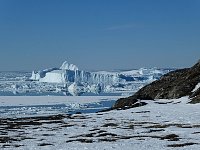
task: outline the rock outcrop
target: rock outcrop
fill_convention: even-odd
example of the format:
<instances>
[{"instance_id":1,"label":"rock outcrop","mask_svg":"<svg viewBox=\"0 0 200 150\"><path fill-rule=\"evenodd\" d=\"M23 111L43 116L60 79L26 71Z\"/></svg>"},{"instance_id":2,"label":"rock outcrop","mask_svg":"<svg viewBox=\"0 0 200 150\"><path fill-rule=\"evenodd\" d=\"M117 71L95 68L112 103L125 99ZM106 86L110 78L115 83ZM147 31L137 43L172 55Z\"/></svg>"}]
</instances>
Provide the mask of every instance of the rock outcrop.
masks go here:
<instances>
[{"instance_id":1,"label":"rock outcrop","mask_svg":"<svg viewBox=\"0 0 200 150\"><path fill-rule=\"evenodd\" d=\"M133 107L138 100L143 100L164 99L175 99L180 98L184 96L189 96L191 100L192 103L200 102L200 87L196 87L200 81L200 61L192 67L190 68L181 69L170 72L162 76L159 80L155 81L150 84L145 86L138 91L134 95L127 98L123 98L118 100L112 108L116 108Z\"/></svg>"}]
</instances>

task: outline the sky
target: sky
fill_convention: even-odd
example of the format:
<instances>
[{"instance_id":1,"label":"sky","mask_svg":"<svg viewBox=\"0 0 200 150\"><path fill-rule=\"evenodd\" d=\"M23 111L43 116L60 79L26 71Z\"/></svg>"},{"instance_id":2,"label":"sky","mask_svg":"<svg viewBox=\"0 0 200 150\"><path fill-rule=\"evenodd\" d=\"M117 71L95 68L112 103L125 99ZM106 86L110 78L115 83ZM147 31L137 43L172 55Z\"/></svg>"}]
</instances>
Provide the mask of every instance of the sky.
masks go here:
<instances>
[{"instance_id":1,"label":"sky","mask_svg":"<svg viewBox=\"0 0 200 150\"><path fill-rule=\"evenodd\" d=\"M82 70L100 70L129 69L145 67L174 68L183 68L191 66L200 59L200 0L0 0L0 71L14 71L27 70L25 71L38 70L53 67L59 67L65 60L78 66Z\"/></svg>"}]
</instances>

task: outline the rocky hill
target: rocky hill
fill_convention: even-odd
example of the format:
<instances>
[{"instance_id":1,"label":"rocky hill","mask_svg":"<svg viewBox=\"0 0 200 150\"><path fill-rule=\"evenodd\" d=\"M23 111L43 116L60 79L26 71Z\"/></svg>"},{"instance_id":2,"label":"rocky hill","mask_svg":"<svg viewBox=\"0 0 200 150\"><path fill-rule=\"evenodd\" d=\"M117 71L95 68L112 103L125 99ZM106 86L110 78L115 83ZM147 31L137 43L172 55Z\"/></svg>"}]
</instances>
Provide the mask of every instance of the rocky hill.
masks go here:
<instances>
[{"instance_id":1,"label":"rocky hill","mask_svg":"<svg viewBox=\"0 0 200 150\"><path fill-rule=\"evenodd\" d=\"M170 72L162 76L159 80L155 81L150 84L147 85L142 88L132 96L131 96L127 98L122 98L117 101L113 107L114 109L117 108L128 108L137 106L138 100L143 100L164 99L176 99L185 96L189 96L191 100L192 103L200 102L200 61L190 68L181 69Z\"/></svg>"}]
</instances>

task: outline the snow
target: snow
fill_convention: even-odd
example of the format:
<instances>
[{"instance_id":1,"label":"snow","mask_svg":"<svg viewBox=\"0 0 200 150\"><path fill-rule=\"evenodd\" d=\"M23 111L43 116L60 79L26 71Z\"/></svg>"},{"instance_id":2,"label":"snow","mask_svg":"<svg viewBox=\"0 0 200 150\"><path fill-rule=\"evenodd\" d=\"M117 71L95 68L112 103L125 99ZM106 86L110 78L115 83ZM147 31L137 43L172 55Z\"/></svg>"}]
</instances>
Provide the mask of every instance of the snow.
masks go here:
<instances>
[{"instance_id":1,"label":"snow","mask_svg":"<svg viewBox=\"0 0 200 150\"><path fill-rule=\"evenodd\" d=\"M193 92L194 92L200 88L200 83L198 83L192 91Z\"/></svg>"},{"instance_id":2,"label":"snow","mask_svg":"<svg viewBox=\"0 0 200 150\"><path fill-rule=\"evenodd\" d=\"M123 149L130 150L134 149L147 150L161 150L159 149L168 150L172 149L175 150L195 150L200 149L199 141L200 139L199 132L200 134L200 112L199 110L200 104L188 104L189 100L187 96L182 98L171 100L154 100L156 101L143 100L149 104L144 106L125 110L115 110L107 112L84 114L75 114L70 117L72 118L63 118L63 124L67 126L63 128L61 123L52 123L30 126L25 126L21 129L9 130L7 136L15 137L21 135L31 137L20 141L14 141L8 144L12 146L5 148L9 150L13 149L12 145L23 145L18 147L13 148L17 150L33 150L35 149L62 150L66 149L71 150L78 150L82 149L93 150L119 150ZM21 102L25 105L40 103L41 104L59 102L63 103L68 101L68 98L72 101L78 102L80 105L86 102L99 102L106 99L109 100L105 97L85 97L81 97L38 97L38 101L36 97L25 98L27 97L0 97L0 104L7 105L20 105ZM170 145L177 144L183 144L186 143L198 143L193 145L184 145L181 147L170 147ZM167 139L166 136L174 134L177 135L178 139ZM92 143L86 143L79 141L82 139L90 140ZM47 143L53 145L40 146L38 145L42 143ZM6 144L5 143L0 143L0 147ZM109 126L108 124L114 124Z\"/></svg>"}]
</instances>

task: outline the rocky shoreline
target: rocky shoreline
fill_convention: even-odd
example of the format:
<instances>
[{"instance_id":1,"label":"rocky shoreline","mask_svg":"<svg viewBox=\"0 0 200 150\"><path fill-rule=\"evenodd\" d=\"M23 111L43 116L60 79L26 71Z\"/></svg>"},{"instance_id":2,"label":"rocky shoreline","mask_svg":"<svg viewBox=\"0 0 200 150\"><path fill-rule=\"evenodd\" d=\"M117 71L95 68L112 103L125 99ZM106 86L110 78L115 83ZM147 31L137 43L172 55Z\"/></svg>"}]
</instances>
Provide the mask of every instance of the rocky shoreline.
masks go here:
<instances>
[{"instance_id":1,"label":"rocky shoreline","mask_svg":"<svg viewBox=\"0 0 200 150\"><path fill-rule=\"evenodd\" d=\"M132 96L131 96L127 98L122 98L117 101L113 107L113 109L117 109L122 108L120 109L136 107L135 106L135 104L139 102L139 100L144 100L165 99L177 99L185 96L189 96L191 100L191 103L196 103L200 102L200 88L195 89L195 85L196 87L200 81L200 61L190 68L181 69L170 72L164 75L158 80L151 83L147 85L142 88Z\"/></svg>"}]
</instances>

